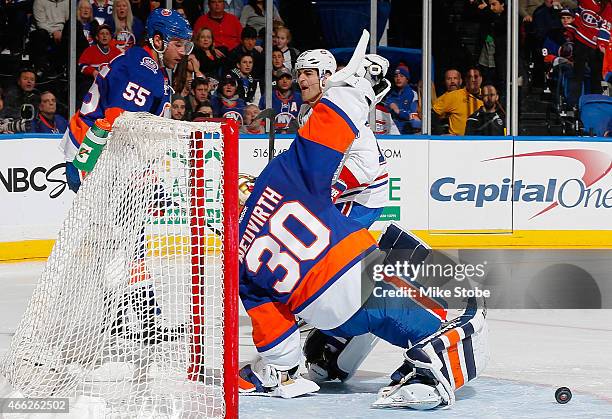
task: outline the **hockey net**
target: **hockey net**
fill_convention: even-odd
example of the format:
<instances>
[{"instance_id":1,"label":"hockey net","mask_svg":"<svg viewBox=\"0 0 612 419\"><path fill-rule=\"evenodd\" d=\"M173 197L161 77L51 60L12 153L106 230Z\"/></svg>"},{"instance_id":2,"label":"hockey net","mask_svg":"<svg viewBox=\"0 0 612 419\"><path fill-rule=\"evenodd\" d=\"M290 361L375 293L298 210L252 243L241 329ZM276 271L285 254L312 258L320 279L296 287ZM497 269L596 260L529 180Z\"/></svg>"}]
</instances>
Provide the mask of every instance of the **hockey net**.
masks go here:
<instances>
[{"instance_id":1,"label":"hockey net","mask_svg":"<svg viewBox=\"0 0 612 419\"><path fill-rule=\"evenodd\" d=\"M32 398L70 398L72 416L86 417L237 417L237 269L238 206L237 189L237 128L229 121L194 123L168 120L147 114L126 112L115 122L111 136L94 170L85 180L76 196L37 286L0 367L0 372L16 394Z\"/></svg>"}]
</instances>

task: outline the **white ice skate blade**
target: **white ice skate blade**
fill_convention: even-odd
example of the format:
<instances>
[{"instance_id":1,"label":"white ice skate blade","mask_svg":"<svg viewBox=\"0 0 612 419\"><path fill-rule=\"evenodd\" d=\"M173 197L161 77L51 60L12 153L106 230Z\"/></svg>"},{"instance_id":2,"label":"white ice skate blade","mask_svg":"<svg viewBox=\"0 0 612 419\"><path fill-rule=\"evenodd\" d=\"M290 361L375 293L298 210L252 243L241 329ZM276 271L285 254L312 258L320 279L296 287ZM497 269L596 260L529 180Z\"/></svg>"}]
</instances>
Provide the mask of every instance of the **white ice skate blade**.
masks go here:
<instances>
[{"instance_id":1,"label":"white ice skate blade","mask_svg":"<svg viewBox=\"0 0 612 419\"><path fill-rule=\"evenodd\" d=\"M417 410L428 410L437 407L441 402L441 397L433 387L420 383L406 384L392 394L384 396L380 396L371 406L375 408L409 408ZM387 391L390 387L385 387L379 392L379 396Z\"/></svg>"},{"instance_id":2,"label":"white ice skate blade","mask_svg":"<svg viewBox=\"0 0 612 419\"><path fill-rule=\"evenodd\" d=\"M240 393L241 396L256 396L275 397L287 399L293 398L318 391L321 388L314 382L304 378L296 378L278 386L274 390L265 393L259 392Z\"/></svg>"}]
</instances>

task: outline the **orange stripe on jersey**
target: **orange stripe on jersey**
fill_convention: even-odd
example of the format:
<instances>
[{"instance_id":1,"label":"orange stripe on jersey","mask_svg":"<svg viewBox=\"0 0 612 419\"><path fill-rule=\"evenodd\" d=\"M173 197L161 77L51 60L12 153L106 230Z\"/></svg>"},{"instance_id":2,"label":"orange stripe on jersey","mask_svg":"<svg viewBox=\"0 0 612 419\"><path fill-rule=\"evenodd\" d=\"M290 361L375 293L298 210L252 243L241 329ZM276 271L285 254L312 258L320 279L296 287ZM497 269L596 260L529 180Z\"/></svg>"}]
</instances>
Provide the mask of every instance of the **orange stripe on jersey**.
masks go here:
<instances>
[{"instance_id":1,"label":"orange stripe on jersey","mask_svg":"<svg viewBox=\"0 0 612 419\"><path fill-rule=\"evenodd\" d=\"M284 304L274 302L269 302L248 310L248 314L251 319L253 331L252 330L254 344L258 347L262 347L268 345L292 327L295 323L295 317Z\"/></svg>"},{"instance_id":2,"label":"orange stripe on jersey","mask_svg":"<svg viewBox=\"0 0 612 419\"><path fill-rule=\"evenodd\" d=\"M465 381L465 378L462 371L460 358L459 356L457 342L461 341L459 334L456 330L452 330L444 334L446 335L451 343L451 345L447 351L453 377L455 385L455 389L457 389L464 385Z\"/></svg>"},{"instance_id":3,"label":"orange stripe on jersey","mask_svg":"<svg viewBox=\"0 0 612 419\"><path fill-rule=\"evenodd\" d=\"M343 154L352 143L356 135L344 118L331 108L324 103L319 102L314 108L312 113L306 123L298 132L301 137L330 148Z\"/></svg>"},{"instance_id":4,"label":"orange stripe on jersey","mask_svg":"<svg viewBox=\"0 0 612 419\"><path fill-rule=\"evenodd\" d=\"M70 131L75 138L80 144L83 140L89 127L80 117L80 113L76 112L70 120Z\"/></svg>"},{"instance_id":5,"label":"orange stripe on jersey","mask_svg":"<svg viewBox=\"0 0 612 419\"><path fill-rule=\"evenodd\" d=\"M315 294L323 287L350 262L366 250L376 243L371 234L366 230L362 229L348 235L338 243L318 262L313 266L296 288L287 302L288 306L294 311Z\"/></svg>"},{"instance_id":6,"label":"orange stripe on jersey","mask_svg":"<svg viewBox=\"0 0 612 419\"><path fill-rule=\"evenodd\" d=\"M433 299L426 296L419 292L419 288L396 276L385 276L384 281L393 285L397 288L410 292L410 298L416 302L422 307L432 312L443 321L446 320L447 311L443 306ZM411 292L408 290L414 290Z\"/></svg>"}]
</instances>

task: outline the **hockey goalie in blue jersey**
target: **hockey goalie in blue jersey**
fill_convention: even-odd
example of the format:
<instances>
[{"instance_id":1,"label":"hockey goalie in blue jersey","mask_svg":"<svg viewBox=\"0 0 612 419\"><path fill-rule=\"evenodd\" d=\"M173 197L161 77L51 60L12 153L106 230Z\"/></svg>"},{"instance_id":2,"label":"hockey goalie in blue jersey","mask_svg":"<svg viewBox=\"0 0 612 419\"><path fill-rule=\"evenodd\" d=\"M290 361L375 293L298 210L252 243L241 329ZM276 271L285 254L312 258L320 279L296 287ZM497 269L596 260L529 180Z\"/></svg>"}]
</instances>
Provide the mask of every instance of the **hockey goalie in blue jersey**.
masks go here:
<instances>
[{"instance_id":1,"label":"hockey goalie in blue jersey","mask_svg":"<svg viewBox=\"0 0 612 419\"><path fill-rule=\"evenodd\" d=\"M377 99L376 91L380 88L364 77L366 40L361 41L349 65L328 79L323 96L287 151L271 161L258 178L241 214L239 254L240 272L240 297L252 322L254 343L258 352L258 359L240 369L240 393L289 398L316 391L318 385L298 374L301 357L300 334L295 321L296 315L315 327L325 336L335 339L349 339L369 332L393 344L406 349L405 361L391 376L391 385L382 389L374 406L426 408L454 404L454 391L482 371L485 360L483 345L486 330L483 311L471 302L463 315L448 323L444 302L428 298L379 298L372 292L376 286L391 290L415 286L404 278L390 277L379 283L373 279L373 267L402 259L418 265L429 253L429 248L396 225L389 226L378 244L360 222L341 215L330 198L334 174Z\"/></svg>"}]
</instances>

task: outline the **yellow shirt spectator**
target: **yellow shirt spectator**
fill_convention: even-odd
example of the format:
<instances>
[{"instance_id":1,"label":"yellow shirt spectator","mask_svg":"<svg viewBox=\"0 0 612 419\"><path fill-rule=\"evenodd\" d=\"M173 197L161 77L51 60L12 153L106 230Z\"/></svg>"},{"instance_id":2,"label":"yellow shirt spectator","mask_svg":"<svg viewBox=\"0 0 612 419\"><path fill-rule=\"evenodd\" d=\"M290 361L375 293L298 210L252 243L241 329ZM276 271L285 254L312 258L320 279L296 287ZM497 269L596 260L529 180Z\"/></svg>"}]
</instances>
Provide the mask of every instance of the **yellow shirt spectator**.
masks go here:
<instances>
[{"instance_id":1,"label":"yellow shirt spectator","mask_svg":"<svg viewBox=\"0 0 612 419\"><path fill-rule=\"evenodd\" d=\"M434 112L440 116L449 118L449 133L452 135L464 135L466 126L467 118L482 106L483 102L475 96L468 92L465 87L458 90L447 92L434 101L433 106Z\"/></svg>"}]
</instances>

